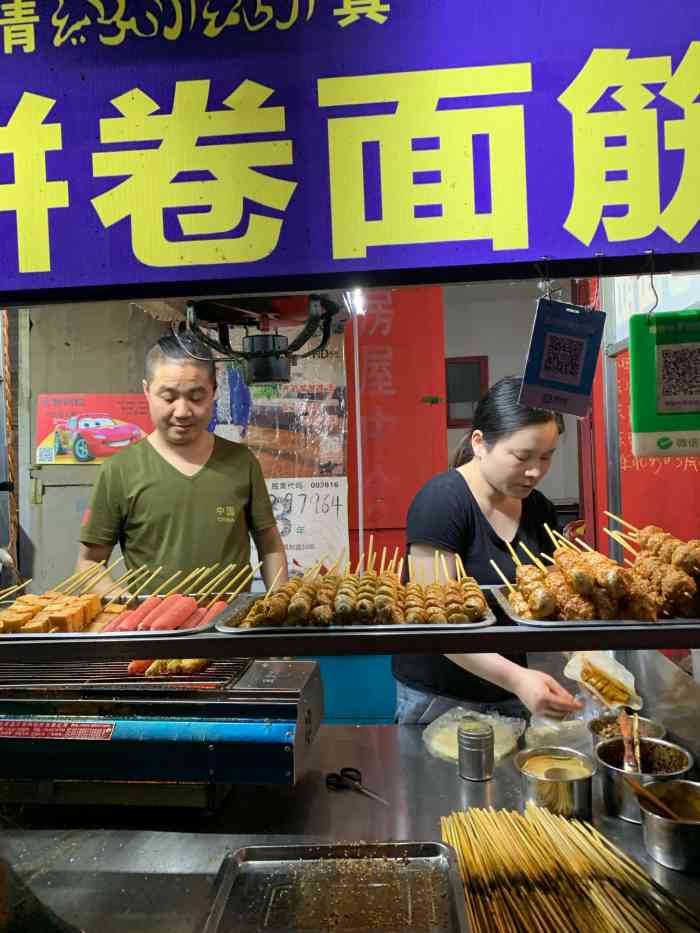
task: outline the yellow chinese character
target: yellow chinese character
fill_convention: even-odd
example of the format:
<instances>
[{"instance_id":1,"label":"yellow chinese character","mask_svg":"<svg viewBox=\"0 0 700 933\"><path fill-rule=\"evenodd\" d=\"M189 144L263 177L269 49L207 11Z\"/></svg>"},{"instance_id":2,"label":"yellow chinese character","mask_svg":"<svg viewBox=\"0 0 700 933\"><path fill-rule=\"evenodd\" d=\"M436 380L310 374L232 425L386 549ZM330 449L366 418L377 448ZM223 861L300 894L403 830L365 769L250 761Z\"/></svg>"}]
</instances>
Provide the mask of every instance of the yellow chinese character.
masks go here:
<instances>
[{"instance_id":1,"label":"yellow chinese character","mask_svg":"<svg viewBox=\"0 0 700 933\"><path fill-rule=\"evenodd\" d=\"M0 26L3 32L3 46L5 54L11 54L15 47L21 48L26 54L36 51L35 34L36 23L39 22L39 17L36 13L36 0L12 0L0 4Z\"/></svg>"},{"instance_id":2,"label":"yellow chinese character","mask_svg":"<svg viewBox=\"0 0 700 933\"><path fill-rule=\"evenodd\" d=\"M19 272L41 272L50 271L49 209L69 206L68 185L66 181L48 181L46 175L46 152L62 150L61 126L57 123L43 123L56 101L52 99L26 92L22 96L6 126L0 126L0 153L12 155L14 164L14 182L0 185L0 211L12 211L16 213Z\"/></svg>"},{"instance_id":3,"label":"yellow chinese character","mask_svg":"<svg viewBox=\"0 0 700 933\"><path fill-rule=\"evenodd\" d=\"M227 517L234 518L236 514L236 507L228 504L225 508L225 513Z\"/></svg>"},{"instance_id":4,"label":"yellow chinese character","mask_svg":"<svg viewBox=\"0 0 700 933\"><path fill-rule=\"evenodd\" d=\"M381 0L342 0L342 6L333 10L334 16L339 18L339 26L345 27L358 21L364 16L378 24L383 24L387 19L390 12L390 4Z\"/></svg>"},{"instance_id":5,"label":"yellow chinese character","mask_svg":"<svg viewBox=\"0 0 700 933\"><path fill-rule=\"evenodd\" d=\"M317 83L320 107L397 102L395 113L329 118L329 148L333 242L333 255L335 259L365 257L369 246L490 239L497 250L527 248L528 234L523 106L513 105L437 108L441 99L531 91L531 65L519 64L323 79ZM365 176L363 148L373 142L378 152L378 209L369 212L366 206L366 189L373 178ZM474 136L488 136L488 159L474 160ZM477 189L483 199L477 206Z\"/></svg>"},{"instance_id":6,"label":"yellow chinese character","mask_svg":"<svg viewBox=\"0 0 700 933\"><path fill-rule=\"evenodd\" d=\"M628 59L629 49L594 49L583 68L558 100L572 115L573 131L574 187L572 204L564 228L583 243L590 244L602 220L609 241L620 241L648 236L658 227L660 209L657 110L647 108L655 96L645 85L665 82L670 75L671 62L669 57ZM591 112L611 86L618 86L610 96L614 104ZM621 215L603 216L605 207L614 207L625 212Z\"/></svg>"},{"instance_id":7,"label":"yellow chinese character","mask_svg":"<svg viewBox=\"0 0 700 933\"><path fill-rule=\"evenodd\" d=\"M207 110L210 80L176 82L172 113L158 113L159 105L137 88L111 101L123 117L100 120L102 143L139 143L160 139L160 146L93 154L94 176L130 176L91 201L105 227L130 216L133 254L144 264L157 267L252 262L265 258L276 248L284 218L258 215L246 202L253 202L281 212L286 209L297 183L273 177L258 169L292 164L292 142L287 140L198 144L203 138L282 132L286 129L284 107L263 107L274 91L247 79L223 102L227 110ZM166 213L169 209L179 225L177 240L165 234ZM178 179L196 173L197 179Z\"/></svg>"},{"instance_id":8,"label":"yellow chinese character","mask_svg":"<svg viewBox=\"0 0 700 933\"><path fill-rule=\"evenodd\" d=\"M686 54L671 78L660 93L684 110L684 119L666 121L664 129L666 149L684 151L683 171L678 186L672 199L661 215L660 226L677 242L681 242L693 229L700 218L700 156L698 152L698 141L700 137L700 104L697 100L700 89L700 42L696 41L691 43Z\"/></svg>"}]
</instances>

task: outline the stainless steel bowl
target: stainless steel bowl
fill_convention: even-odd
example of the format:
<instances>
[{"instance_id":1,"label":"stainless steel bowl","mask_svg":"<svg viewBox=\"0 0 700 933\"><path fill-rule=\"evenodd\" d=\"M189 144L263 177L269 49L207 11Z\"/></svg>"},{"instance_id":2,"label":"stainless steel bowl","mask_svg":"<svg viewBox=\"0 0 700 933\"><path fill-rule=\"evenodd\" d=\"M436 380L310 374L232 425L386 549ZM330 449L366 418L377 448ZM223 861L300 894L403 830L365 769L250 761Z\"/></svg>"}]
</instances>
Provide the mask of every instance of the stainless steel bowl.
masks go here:
<instances>
[{"instance_id":1,"label":"stainless steel bowl","mask_svg":"<svg viewBox=\"0 0 700 933\"><path fill-rule=\"evenodd\" d=\"M541 746L527 749L517 753L514 760L521 777L522 792L525 804L531 803L567 817L590 820L592 812L592 780L596 770L596 764L586 755L576 750L559 746ZM590 774L584 777L572 778L550 778L534 776L525 772L522 767L532 758L542 756L557 758L575 758L590 770Z\"/></svg>"},{"instance_id":2,"label":"stainless steel bowl","mask_svg":"<svg viewBox=\"0 0 700 933\"><path fill-rule=\"evenodd\" d=\"M665 802L681 817L688 817L688 821L675 821L657 814L645 800L640 801L644 843L648 854L656 861L668 868L700 875L700 783L684 780L666 782L653 782L645 786ZM694 806L690 808L691 797Z\"/></svg>"},{"instance_id":3,"label":"stainless steel bowl","mask_svg":"<svg viewBox=\"0 0 700 933\"><path fill-rule=\"evenodd\" d=\"M666 736L666 729L660 722L643 717L638 717L639 721L640 738L655 738L664 739ZM607 739L596 732L596 726L609 723L617 724L617 716L612 715L598 717L589 721L587 725L592 737L594 747Z\"/></svg>"},{"instance_id":4,"label":"stainless steel bowl","mask_svg":"<svg viewBox=\"0 0 700 933\"><path fill-rule=\"evenodd\" d=\"M623 743L621 738L612 738L599 743L595 749L595 753L602 776L604 808L607 814L637 824L641 823L641 814L636 796L625 780L626 774L643 784L647 784L653 781L665 782L684 777L692 768L694 763L692 755L686 749L665 740L648 738L640 740L643 772L625 772L623 768Z\"/></svg>"}]
</instances>

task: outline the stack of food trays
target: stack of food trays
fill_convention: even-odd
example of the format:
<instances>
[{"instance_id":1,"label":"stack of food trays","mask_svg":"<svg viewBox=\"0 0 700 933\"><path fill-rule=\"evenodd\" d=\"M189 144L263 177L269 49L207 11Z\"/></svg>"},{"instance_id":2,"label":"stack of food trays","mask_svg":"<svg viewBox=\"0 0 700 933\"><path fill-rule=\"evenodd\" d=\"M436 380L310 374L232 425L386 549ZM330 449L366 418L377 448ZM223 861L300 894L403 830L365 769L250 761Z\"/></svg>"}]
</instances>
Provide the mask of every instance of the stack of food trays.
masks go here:
<instances>
[{"instance_id":1,"label":"stack of food trays","mask_svg":"<svg viewBox=\"0 0 700 933\"><path fill-rule=\"evenodd\" d=\"M232 564L219 571L219 565L197 568L185 576L177 570L151 595L144 595L155 578L161 576L162 568L137 568L122 575L104 592L94 591L97 584L117 565L118 561L110 567L95 566L75 574L41 594L25 594L21 592L31 580L0 593L0 638L44 639L99 635L103 637L186 634L211 630L216 619L249 583L257 568L252 570L246 565L237 572Z\"/></svg>"},{"instance_id":2,"label":"stack of food trays","mask_svg":"<svg viewBox=\"0 0 700 933\"><path fill-rule=\"evenodd\" d=\"M616 625L622 623L687 624L688 620L700 618L700 597L698 593L700 578L700 542L683 542L652 525L638 531L635 538L604 529L634 557L621 564L578 540L574 544L545 526L554 544L553 554L536 557L525 545L520 544L531 563L523 564L517 554L511 552L516 565L516 582L512 584L504 579L504 586L494 590L494 596L506 615L518 624L542 627L568 626L576 624ZM640 551L631 544L631 540L642 546Z\"/></svg>"}]
</instances>

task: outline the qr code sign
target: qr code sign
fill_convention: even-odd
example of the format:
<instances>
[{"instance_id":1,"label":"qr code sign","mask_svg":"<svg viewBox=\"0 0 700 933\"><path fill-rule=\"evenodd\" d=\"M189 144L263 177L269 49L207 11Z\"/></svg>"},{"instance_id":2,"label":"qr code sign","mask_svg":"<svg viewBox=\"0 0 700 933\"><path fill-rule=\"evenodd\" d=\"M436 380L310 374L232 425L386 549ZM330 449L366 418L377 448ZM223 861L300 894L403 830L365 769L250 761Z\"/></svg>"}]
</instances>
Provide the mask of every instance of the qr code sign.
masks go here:
<instances>
[{"instance_id":1,"label":"qr code sign","mask_svg":"<svg viewBox=\"0 0 700 933\"><path fill-rule=\"evenodd\" d=\"M657 345L656 375L657 393L657 411L664 413L686 413L700 411L700 342L668 345Z\"/></svg>"},{"instance_id":2,"label":"qr code sign","mask_svg":"<svg viewBox=\"0 0 700 933\"><path fill-rule=\"evenodd\" d=\"M548 332L545 337L542 361L540 372L540 378L576 386L580 386L587 342L585 338L564 335L556 333Z\"/></svg>"}]
</instances>

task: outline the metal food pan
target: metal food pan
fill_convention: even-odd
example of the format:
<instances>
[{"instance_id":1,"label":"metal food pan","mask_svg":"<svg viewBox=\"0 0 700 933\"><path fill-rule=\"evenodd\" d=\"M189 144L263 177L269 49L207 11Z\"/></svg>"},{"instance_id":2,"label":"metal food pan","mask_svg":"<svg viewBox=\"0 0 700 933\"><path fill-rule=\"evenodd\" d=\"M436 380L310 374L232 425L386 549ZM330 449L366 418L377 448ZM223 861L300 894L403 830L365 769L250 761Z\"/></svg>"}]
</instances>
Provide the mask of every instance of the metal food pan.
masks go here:
<instances>
[{"instance_id":1,"label":"metal food pan","mask_svg":"<svg viewBox=\"0 0 700 933\"><path fill-rule=\"evenodd\" d=\"M543 620L523 618L516 614L507 597L508 590L505 586L493 587L492 592L500 608L510 620L520 625L531 627L550 628L567 627L608 626L613 627L623 625L648 625L651 629L669 625L690 624L693 620L674 617L661 619L655 622L647 622L643 620L626 619L604 620L559 620L549 619Z\"/></svg>"},{"instance_id":2,"label":"metal food pan","mask_svg":"<svg viewBox=\"0 0 700 933\"><path fill-rule=\"evenodd\" d=\"M419 632L452 631L462 633L493 626L497 621L494 613L488 605L484 619L477 622L465 624L432 625L422 624L381 624L351 625L333 625L325 627L280 625L250 629L237 629L253 603L265 597L263 593L239 595L229 607L213 620L216 630L228 634L248 634L252 632L260 634L278 635L282 632L289 634L327 633L331 635L336 632L387 632L406 631Z\"/></svg>"},{"instance_id":3,"label":"metal food pan","mask_svg":"<svg viewBox=\"0 0 700 933\"><path fill-rule=\"evenodd\" d=\"M87 637L122 638L139 638L145 636L155 637L160 636L182 636L194 634L200 634L212 631L214 627L215 619L211 619L204 627L193 629L158 630L154 631L149 630L126 632L109 632L105 633L86 630L79 632L35 633L6 633L0 632L0 641L4 639L23 640L46 640ZM8 608L15 602L11 600L0 603L0 609ZM147 594L136 597L137 603L141 603L150 597Z\"/></svg>"},{"instance_id":4,"label":"metal food pan","mask_svg":"<svg viewBox=\"0 0 700 933\"><path fill-rule=\"evenodd\" d=\"M462 884L453 850L446 844L427 842L368 844L358 843L305 846L268 846L243 848L225 857L217 879L212 907L200 933L329 933L442 933L469 933Z\"/></svg>"}]
</instances>

